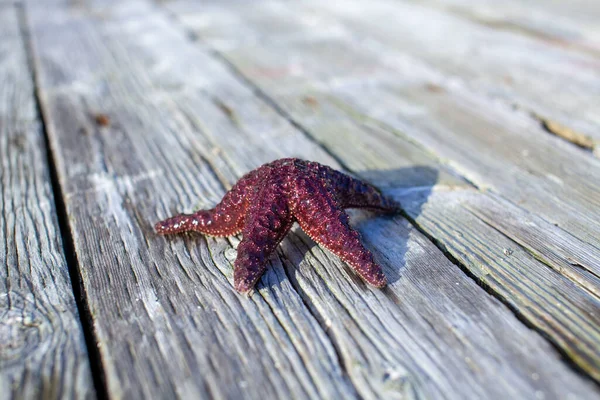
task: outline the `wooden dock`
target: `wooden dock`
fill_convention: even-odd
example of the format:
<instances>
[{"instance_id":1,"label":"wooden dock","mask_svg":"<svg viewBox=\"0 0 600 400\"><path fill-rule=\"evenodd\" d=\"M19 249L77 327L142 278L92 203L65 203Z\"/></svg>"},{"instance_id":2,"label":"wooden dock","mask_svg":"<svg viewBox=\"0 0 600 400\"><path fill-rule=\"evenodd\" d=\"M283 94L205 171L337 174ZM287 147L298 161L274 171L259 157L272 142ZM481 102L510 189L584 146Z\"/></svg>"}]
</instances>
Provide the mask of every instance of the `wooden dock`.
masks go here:
<instances>
[{"instance_id":1,"label":"wooden dock","mask_svg":"<svg viewBox=\"0 0 600 400\"><path fill-rule=\"evenodd\" d=\"M175 399L600 399L600 2L579 0L484 0L264 1L120 0L0 0L0 399ZM403 204L403 214L394 217L353 210L352 221L391 281L384 291L367 286L345 264L310 240L296 225L280 246L251 297L233 290L233 263L241 237L213 238L190 234L166 237L155 235L152 224L172 214L213 207L242 175L264 163L283 157L296 157L321 162L371 182Z\"/></svg>"}]
</instances>

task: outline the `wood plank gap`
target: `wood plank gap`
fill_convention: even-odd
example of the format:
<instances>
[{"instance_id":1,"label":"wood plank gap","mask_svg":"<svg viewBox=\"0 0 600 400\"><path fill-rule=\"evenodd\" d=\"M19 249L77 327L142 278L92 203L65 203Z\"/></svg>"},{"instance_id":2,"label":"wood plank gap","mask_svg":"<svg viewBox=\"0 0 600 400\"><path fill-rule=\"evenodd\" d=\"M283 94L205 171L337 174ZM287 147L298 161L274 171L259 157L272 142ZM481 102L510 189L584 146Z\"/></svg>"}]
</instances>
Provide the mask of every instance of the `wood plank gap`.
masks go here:
<instances>
[{"instance_id":1,"label":"wood plank gap","mask_svg":"<svg viewBox=\"0 0 600 400\"><path fill-rule=\"evenodd\" d=\"M83 332L92 374L92 378L97 399L102 400L109 399L105 376L102 366L96 338L94 333L93 320L87 302L87 296L79 269L79 265L72 235L69 228L63 192L58 177L55 157L47 131L46 112L40 100L39 87L39 78L36 71L26 9L23 3L15 3L20 31L25 50L28 68L33 81L36 112L40 118L43 141L47 157L51 188L55 205L60 234L71 284Z\"/></svg>"},{"instance_id":2,"label":"wood plank gap","mask_svg":"<svg viewBox=\"0 0 600 400\"><path fill-rule=\"evenodd\" d=\"M383 122L369 116L361 113L360 117L382 129L391 133L416 146L428 155L439 164L474 188L481 192L490 192L518 208L526 214L531 212L522 207L510 198L495 190L477 182L470 178L448 162L448 160L438 155L434 150L427 147L413 138L405 134L400 130L394 128ZM534 119L539 122L543 130L566 141L566 142L594 155L600 156L599 147L594 152L594 143L590 141L589 145L584 146L574 142L555 132L547 125L552 122L536 114L532 111L523 108L517 104L513 104L514 109L522 109ZM347 110L343 104L336 104L341 110L356 114L356 110ZM583 241L587 244L596 248L600 251L596 245L587 241L582 238L575 238ZM570 236L575 237L568 231L564 230L561 226L555 225L557 229L559 229ZM551 225L552 221L546 220L543 216L534 214ZM304 130L306 135L310 136L310 132ZM326 148L326 145L321 145ZM531 251L528 252L533 255Z\"/></svg>"},{"instance_id":3,"label":"wood plank gap","mask_svg":"<svg viewBox=\"0 0 600 400\"><path fill-rule=\"evenodd\" d=\"M306 294L296 280L295 280L284 266L283 271L290 283L292 288L297 294L308 311L315 319L331 343L337 362L340 368L343 379L351 385L354 389L353 395L355 400L364 400L355 384L352 380L339 348L330 331L325 324L320 314L316 310ZM270 304L262 293L258 292L265 301L274 315L278 315ZM285 259L286 258L284 254L280 252L281 257ZM298 356L302 356L297 351ZM284 328L282 324L279 325Z\"/></svg>"}]
</instances>

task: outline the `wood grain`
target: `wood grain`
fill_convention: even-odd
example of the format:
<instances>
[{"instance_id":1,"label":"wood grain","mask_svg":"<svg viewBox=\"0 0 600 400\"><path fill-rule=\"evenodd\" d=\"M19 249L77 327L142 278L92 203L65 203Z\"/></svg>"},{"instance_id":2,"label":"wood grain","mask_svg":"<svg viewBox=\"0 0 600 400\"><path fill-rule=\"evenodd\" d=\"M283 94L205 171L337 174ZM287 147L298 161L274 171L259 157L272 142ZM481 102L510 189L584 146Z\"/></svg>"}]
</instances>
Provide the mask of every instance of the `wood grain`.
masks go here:
<instances>
[{"instance_id":1,"label":"wood grain","mask_svg":"<svg viewBox=\"0 0 600 400\"><path fill-rule=\"evenodd\" d=\"M42 398L46 399L95 398L87 352L71 285L59 230L40 118L36 111L32 78L27 62L25 48L19 25L19 15L15 6L6 4L0 11L0 209L0 271L0 399L19 399Z\"/></svg>"},{"instance_id":2,"label":"wood grain","mask_svg":"<svg viewBox=\"0 0 600 400\"><path fill-rule=\"evenodd\" d=\"M324 19L312 26L303 25L301 21L314 21L315 7L298 7L294 13L284 13L285 7L270 2L244 9L230 9L179 2L169 6L199 38L205 37L233 66L348 168L399 195L408 194L420 195L419 206L409 212L416 223L464 265L469 272L511 306L520 317L544 333L573 361L596 379L600 378L599 364L600 325L596 319L599 310L598 209L600 165L597 160L569 145L547 135L529 117L483 98L459 85L438 85L444 75L411 59L378 54L366 43L362 47L334 21ZM409 181L414 187L403 187L398 173L389 180L368 176L371 169L394 171L400 166L423 164L440 172L440 186L450 189L449 194L436 195L435 212L419 214L433 183ZM460 196L460 203L452 192L467 186L449 178L454 172L485 189L484 193ZM270 18L295 29L286 36L267 35ZM326 26L340 34L324 37L313 34ZM548 293L549 288L559 288L570 295L556 297ZM224 28L239 23L243 36ZM393 79L389 71L393 65L401 71L398 79ZM516 254L506 263L504 250ZM459 223L462 217L479 224ZM225 37L218 37L216 32L227 32ZM481 269L498 272L482 274ZM218 13L226 18L212 18ZM470 214L478 209L477 218Z\"/></svg>"},{"instance_id":3,"label":"wood grain","mask_svg":"<svg viewBox=\"0 0 600 400\"><path fill-rule=\"evenodd\" d=\"M240 175L261 163L284 156L309 158L340 168L339 164L318 144L274 110L220 60L191 42L184 32L161 8L138 1L110 5L60 6L49 16L43 6L34 3L29 9L42 104L53 149L59 160L58 169L65 200L111 397L280 398L446 398L565 397L594 398L598 389L567 366L547 341L521 323L512 312L479 287L404 219L360 214L353 219L393 283L384 292L365 285L336 258L321 250L297 229L284 242L252 297L239 296L232 288L232 265L238 238L214 239L192 234L163 239L152 232L152 222L174 213L213 205ZM362 171L374 182L395 187L431 186L439 176L435 169L406 162L397 169ZM439 172L441 181L463 188L465 182L448 171ZM415 151L414 160L423 160L423 153Z\"/></svg>"}]
</instances>

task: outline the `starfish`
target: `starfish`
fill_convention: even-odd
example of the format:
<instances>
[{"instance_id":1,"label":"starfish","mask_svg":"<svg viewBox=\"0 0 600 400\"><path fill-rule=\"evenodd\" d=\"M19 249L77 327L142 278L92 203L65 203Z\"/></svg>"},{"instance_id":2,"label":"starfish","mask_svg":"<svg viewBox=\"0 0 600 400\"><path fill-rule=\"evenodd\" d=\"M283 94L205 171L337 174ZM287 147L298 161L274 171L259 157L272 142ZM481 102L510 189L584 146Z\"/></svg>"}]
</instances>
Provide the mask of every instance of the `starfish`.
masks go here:
<instances>
[{"instance_id":1,"label":"starfish","mask_svg":"<svg viewBox=\"0 0 600 400\"><path fill-rule=\"evenodd\" d=\"M285 158L265 164L242 177L225 195L221 202L211 210L200 210L192 214L181 214L157 223L155 227L158 234L170 234L188 231L196 231L211 236L231 236L242 232L243 238L238 247L238 253L234 265L234 287L240 292L249 293L266 269L267 260L290 229L294 222L298 222L303 231L316 242L346 262L367 282L376 287L383 287L388 283L380 266L376 264L371 253L361 242L359 233L350 226L349 217L343 209L352 208L363 208L389 212L399 211L399 205L393 200L384 196L373 186L321 164L294 158Z\"/></svg>"}]
</instances>

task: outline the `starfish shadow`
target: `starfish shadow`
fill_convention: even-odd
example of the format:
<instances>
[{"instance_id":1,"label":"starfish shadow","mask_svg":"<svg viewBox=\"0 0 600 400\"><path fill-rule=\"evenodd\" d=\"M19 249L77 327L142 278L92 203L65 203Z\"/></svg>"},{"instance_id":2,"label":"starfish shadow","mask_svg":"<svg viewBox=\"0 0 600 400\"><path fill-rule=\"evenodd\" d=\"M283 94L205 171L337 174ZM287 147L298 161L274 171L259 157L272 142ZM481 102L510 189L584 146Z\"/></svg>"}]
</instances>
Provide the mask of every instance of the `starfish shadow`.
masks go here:
<instances>
[{"instance_id":1,"label":"starfish shadow","mask_svg":"<svg viewBox=\"0 0 600 400\"><path fill-rule=\"evenodd\" d=\"M364 245L373 252L376 261L381 265L390 285L399 280L406 263L405 256L408 250L409 237L413 229L410 222L401 214L389 215L363 210L347 210L351 218L351 223L361 234ZM414 219L418 217L434 186L438 181L438 170L425 166L414 166L389 170L376 170L362 171L355 175L379 187L382 192L398 201L402 206L403 212ZM316 245L297 225L281 244L282 250L277 252L283 260L283 267L287 273L277 266L277 261L271 261L275 273L271 274L267 272L259 284L270 286L278 284L287 277L291 278L293 285L298 286L296 267ZM347 265L343 263L343 268L347 271L346 275L359 287L366 288L366 283Z\"/></svg>"}]
</instances>

